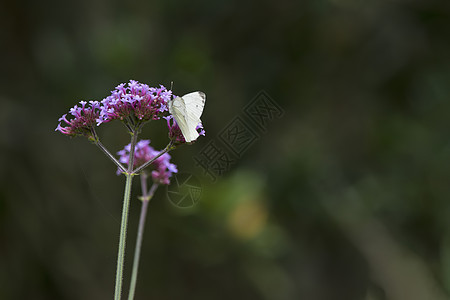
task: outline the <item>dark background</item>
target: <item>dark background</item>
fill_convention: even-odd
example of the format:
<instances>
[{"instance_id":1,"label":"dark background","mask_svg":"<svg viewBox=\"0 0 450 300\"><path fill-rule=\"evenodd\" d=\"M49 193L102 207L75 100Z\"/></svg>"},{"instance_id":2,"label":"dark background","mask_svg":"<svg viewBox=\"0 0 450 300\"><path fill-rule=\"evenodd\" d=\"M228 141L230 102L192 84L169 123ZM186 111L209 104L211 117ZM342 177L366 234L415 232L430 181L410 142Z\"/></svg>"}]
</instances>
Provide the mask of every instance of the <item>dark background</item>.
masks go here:
<instances>
[{"instance_id":1,"label":"dark background","mask_svg":"<svg viewBox=\"0 0 450 300\"><path fill-rule=\"evenodd\" d=\"M152 85L174 83L175 95L201 89L208 95L202 119L207 133L195 145L182 147L171 154L180 171L195 174L203 184L203 194L197 205L189 209L175 208L167 199L165 189L160 187L150 205L138 281L136 299L243 299L374 300L449 299L450 278L450 2L429 0L356 0L262 1L117 1L2 1L0 5L0 85L0 299L112 299L113 292L124 178L115 175L115 166L84 138L70 139L54 131L59 117L80 100L102 100L118 84L133 79ZM236 117L243 115L243 109L262 89L285 111L284 115L267 122L266 132L258 131L259 138L238 158L236 163L213 183L192 159ZM136 179L131 208L123 295L127 295L140 204L137 199L139 188ZM99 127L100 138L112 153L120 150L130 139L120 122ZM162 121L149 123L142 135L160 150L167 142L167 129Z\"/></svg>"}]
</instances>

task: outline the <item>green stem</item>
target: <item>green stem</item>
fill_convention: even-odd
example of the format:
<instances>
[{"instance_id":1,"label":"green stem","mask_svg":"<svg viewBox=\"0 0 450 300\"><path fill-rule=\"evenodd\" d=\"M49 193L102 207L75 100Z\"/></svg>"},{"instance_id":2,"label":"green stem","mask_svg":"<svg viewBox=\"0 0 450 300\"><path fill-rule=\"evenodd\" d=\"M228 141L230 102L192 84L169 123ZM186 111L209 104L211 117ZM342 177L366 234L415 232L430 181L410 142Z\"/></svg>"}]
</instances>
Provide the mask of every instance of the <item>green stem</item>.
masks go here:
<instances>
[{"instance_id":1,"label":"green stem","mask_svg":"<svg viewBox=\"0 0 450 300\"><path fill-rule=\"evenodd\" d=\"M133 175L129 174L126 174L126 181L123 204L121 225L119 246L117 263L116 276L115 291L115 295L114 300L120 300L121 296L123 273L124 260L125 252L126 240L127 226L129 205L131 192L132 181Z\"/></svg>"},{"instance_id":2,"label":"green stem","mask_svg":"<svg viewBox=\"0 0 450 300\"><path fill-rule=\"evenodd\" d=\"M145 172L141 173L142 203L140 216L138 232L136 242L133 265L131 281L129 295L128 300L133 300L134 298L136 286L138 271L140 256L146 217L147 214L148 204L159 184L154 183L149 191L147 191L147 176Z\"/></svg>"},{"instance_id":3,"label":"green stem","mask_svg":"<svg viewBox=\"0 0 450 300\"><path fill-rule=\"evenodd\" d=\"M134 160L134 152L137 139L137 132L135 133L131 133L131 144L129 156L128 170L125 174L126 176L126 180L124 196L122 214L120 236L118 254L116 273L115 289L115 293L114 300L121 300L121 294L123 278L124 259L125 255L126 239L128 219L128 215L131 192L132 184L132 180L134 175L132 172Z\"/></svg>"},{"instance_id":4,"label":"green stem","mask_svg":"<svg viewBox=\"0 0 450 300\"><path fill-rule=\"evenodd\" d=\"M159 154L139 167L134 170L133 173L136 174L140 173L142 170L151 164L157 159L164 154L174 149L172 140Z\"/></svg>"},{"instance_id":5,"label":"green stem","mask_svg":"<svg viewBox=\"0 0 450 300\"><path fill-rule=\"evenodd\" d=\"M120 162L110 153L102 143L99 140L94 143L103 151L106 156L112 160L121 171L122 172L126 172L126 170Z\"/></svg>"},{"instance_id":6,"label":"green stem","mask_svg":"<svg viewBox=\"0 0 450 300\"><path fill-rule=\"evenodd\" d=\"M122 172L126 172L126 170L123 166L107 149L100 141L100 140L96 132L94 127L91 128L91 133L92 137L90 139L93 143L99 147L103 153L115 163L121 171Z\"/></svg>"}]
</instances>

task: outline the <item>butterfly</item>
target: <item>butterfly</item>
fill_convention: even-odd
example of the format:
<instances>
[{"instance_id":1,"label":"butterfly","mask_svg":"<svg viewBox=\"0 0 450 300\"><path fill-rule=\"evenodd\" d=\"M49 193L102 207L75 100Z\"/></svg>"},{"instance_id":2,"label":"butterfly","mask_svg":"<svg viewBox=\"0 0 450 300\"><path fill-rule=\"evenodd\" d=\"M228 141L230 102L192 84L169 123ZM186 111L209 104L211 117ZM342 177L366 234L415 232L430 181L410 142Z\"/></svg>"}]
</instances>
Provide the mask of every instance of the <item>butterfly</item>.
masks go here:
<instances>
[{"instance_id":1,"label":"butterfly","mask_svg":"<svg viewBox=\"0 0 450 300\"><path fill-rule=\"evenodd\" d=\"M174 99L169 101L168 105L169 107L169 112L175 119L177 123L181 130L186 142L191 142L197 139L199 135L196 129L197 125L201 122L200 117L203 111L206 99L205 93L197 91L185 95L181 97L177 97Z\"/></svg>"}]
</instances>

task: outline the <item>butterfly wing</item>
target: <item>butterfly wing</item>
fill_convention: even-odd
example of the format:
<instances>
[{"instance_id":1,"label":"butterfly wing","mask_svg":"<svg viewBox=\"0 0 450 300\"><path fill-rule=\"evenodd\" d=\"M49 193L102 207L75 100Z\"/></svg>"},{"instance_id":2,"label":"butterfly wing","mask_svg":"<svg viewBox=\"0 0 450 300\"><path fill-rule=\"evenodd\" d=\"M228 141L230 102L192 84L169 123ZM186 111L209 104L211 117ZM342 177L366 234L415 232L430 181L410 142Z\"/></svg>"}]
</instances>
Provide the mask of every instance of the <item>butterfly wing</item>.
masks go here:
<instances>
[{"instance_id":1,"label":"butterfly wing","mask_svg":"<svg viewBox=\"0 0 450 300\"><path fill-rule=\"evenodd\" d=\"M187 124L189 134L185 135L183 131L182 131L185 138L188 142L192 141L198 138L199 135L196 129L197 125L201 122L200 118L202 114L204 107L206 99L206 95L202 92L197 91L184 95L182 98L185 105L185 120Z\"/></svg>"},{"instance_id":2,"label":"butterfly wing","mask_svg":"<svg viewBox=\"0 0 450 300\"><path fill-rule=\"evenodd\" d=\"M197 131L196 132L196 127L200 121L200 119L195 117L191 112L187 112L190 106L186 107L186 104L184 98L177 97L169 103L169 110L170 114L172 114L181 130L186 142L191 142L195 140L199 135Z\"/></svg>"},{"instance_id":3,"label":"butterfly wing","mask_svg":"<svg viewBox=\"0 0 450 300\"><path fill-rule=\"evenodd\" d=\"M202 114L204 107L206 99L206 95L202 92L193 92L183 96L182 98L184 101L186 113L189 119L191 119L197 121L195 125L196 127L200 121L200 118Z\"/></svg>"}]
</instances>

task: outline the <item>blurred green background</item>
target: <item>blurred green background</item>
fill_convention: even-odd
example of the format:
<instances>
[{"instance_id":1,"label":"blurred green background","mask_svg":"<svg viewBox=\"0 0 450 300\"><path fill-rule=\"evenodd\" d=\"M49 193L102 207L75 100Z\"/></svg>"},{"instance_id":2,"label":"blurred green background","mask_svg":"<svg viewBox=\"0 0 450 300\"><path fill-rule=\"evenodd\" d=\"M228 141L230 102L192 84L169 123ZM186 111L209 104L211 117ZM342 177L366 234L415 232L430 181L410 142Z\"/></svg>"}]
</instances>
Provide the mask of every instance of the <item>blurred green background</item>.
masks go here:
<instances>
[{"instance_id":1,"label":"blurred green background","mask_svg":"<svg viewBox=\"0 0 450 300\"><path fill-rule=\"evenodd\" d=\"M150 204L138 281L136 299L216 299L401 300L448 299L450 284L450 2L443 0L394 0L224 1L41 1L2 1L0 5L1 75L0 88L0 299L112 299L113 293L124 177L115 176L115 166L95 147L82 138L70 139L54 131L59 117L80 100L102 100L117 84L133 79L153 85L174 83L175 95L202 89L208 96L202 119L208 135L195 144L178 149L171 155L181 171L196 174L204 187L199 203L189 210L173 207L161 187ZM212 183L192 159L227 126L262 89L285 110L284 116L268 121L266 132L258 131L259 137L228 171ZM137 199L139 188L136 180L131 207L123 294L127 295L140 204ZM130 141L122 125L114 122L98 129L103 142L114 153ZM164 121L149 123L141 137L151 139L155 148L163 148L168 140Z\"/></svg>"}]
</instances>

